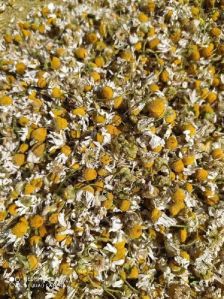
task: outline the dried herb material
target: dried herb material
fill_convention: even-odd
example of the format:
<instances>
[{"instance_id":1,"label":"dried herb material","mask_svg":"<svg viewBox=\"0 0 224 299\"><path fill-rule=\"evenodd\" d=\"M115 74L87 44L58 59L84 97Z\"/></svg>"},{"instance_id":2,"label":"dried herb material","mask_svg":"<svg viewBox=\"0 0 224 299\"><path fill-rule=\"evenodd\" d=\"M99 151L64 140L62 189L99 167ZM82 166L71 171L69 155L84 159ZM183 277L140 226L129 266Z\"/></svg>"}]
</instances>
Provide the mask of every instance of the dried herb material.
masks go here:
<instances>
[{"instance_id":1,"label":"dried herb material","mask_svg":"<svg viewBox=\"0 0 224 299\"><path fill-rule=\"evenodd\" d=\"M223 102L224 90L223 56L224 52L223 1L128 0L88 1L64 0L57 5L44 3L32 9L25 20L21 20L5 31L0 40L0 220L1 231L0 238L0 296L16 298L84 298L88 299L111 298L131 299L178 298L224 298L224 201L224 106Z\"/></svg>"}]
</instances>

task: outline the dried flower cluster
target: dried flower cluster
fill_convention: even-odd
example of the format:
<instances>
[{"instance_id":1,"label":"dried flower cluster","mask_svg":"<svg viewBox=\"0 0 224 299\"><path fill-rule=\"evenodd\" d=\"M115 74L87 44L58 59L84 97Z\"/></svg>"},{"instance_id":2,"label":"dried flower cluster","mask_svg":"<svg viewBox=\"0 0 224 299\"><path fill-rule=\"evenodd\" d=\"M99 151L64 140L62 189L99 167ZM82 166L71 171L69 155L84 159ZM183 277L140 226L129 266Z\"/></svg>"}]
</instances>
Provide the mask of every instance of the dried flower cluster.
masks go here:
<instances>
[{"instance_id":1,"label":"dried flower cluster","mask_svg":"<svg viewBox=\"0 0 224 299\"><path fill-rule=\"evenodd\" d=\"M66 0L59 6L50 4L34 10L11 31L5 33L0 42L0 96L1 130L0 161L1 167L0 186L0 210L1 238L0 263L1 269L0 294L16 298L138 299L169 298L224 298L224 130L224 66L223 62L224 48L224 0L191 1L179 0L106 0L90 1ZM44 285L35 286L38 281Z\"/></svg>"}]
</instances>

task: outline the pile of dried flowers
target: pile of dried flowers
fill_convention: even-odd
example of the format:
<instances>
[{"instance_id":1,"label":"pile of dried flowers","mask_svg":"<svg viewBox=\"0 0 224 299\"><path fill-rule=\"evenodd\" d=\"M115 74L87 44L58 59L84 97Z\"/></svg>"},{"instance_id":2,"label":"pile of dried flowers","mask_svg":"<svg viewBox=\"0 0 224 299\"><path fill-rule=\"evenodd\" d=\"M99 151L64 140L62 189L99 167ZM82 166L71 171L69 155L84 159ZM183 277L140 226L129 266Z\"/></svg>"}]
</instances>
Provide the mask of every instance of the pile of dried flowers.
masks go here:
<instances>
[{"instance_id":1,"label":"pile of dried flowers","mask_svg":"<svg viewBox=\"0 0 224 299\"><path fill-rule=\"evenodd\" d=\"M224 204L223 200L224 186L224 99L224 33L223 29L224 1L146 0L102 0L92 1L65 0L60 6L48 5L32 11L24 22L19 22L14 30L6 33L1 40L0 77L1 144L0 149L1 177L0 176L1 276L0 294L7 294L12 298L144 298L224 298Z\"/></svg>"}]
</instances>

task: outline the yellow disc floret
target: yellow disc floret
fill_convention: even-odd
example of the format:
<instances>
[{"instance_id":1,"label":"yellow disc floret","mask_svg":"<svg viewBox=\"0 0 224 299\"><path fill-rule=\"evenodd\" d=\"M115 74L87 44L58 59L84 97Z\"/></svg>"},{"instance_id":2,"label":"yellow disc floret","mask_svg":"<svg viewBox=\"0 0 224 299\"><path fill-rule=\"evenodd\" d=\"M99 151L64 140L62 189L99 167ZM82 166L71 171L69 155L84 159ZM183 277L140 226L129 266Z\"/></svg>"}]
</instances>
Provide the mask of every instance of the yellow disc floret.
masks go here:
<instances>
[{"instance_id":1,"label":"yellow disc floret","mask_svg":"<svg viewBox=\"0 0 224 299\"><path fill-rule=\"evenodd\" d=\"M121 96L117 96L119 97L114 98L114 108L117 109L122 105L123 101L123 97Z\"/></svg>"},{"instance_id":2,"label":"yellow disc floret","mask_svg":"<svg viewBox=\"0 0 224 299\"><path fill-rule=\"evenodd\" d=\"M221 29L217 27L213 27L211 30L211 35L215 37L219 37L221 34Z\"/></svg>"},{"instance_id":3,"label":"yellow disc floret","mask_svg":"<svg viewBox=\"0 0 224 299\"><path fill-rule=\"evenodd\" d=\"M180 228L179 234L180 242L183 243L186 241L188 235L187 234L187 229L185 228L181 229Z\"/></svg>"},{"instance_id":4,"label":"yellow disc floret","mask_svg":"<svg viewBox=\"0 0 224 299\"><path fill-rule=\"evenodd\" d=\"M106 86L102 88L101 93L101 94L104 99L108 100L112 99L113 95L113 89L111 87L107 86Z\"/></svg>"},{"instance_id":5,"label":"yellow disc floret","mask_svg":"<svg viewBox=\"0 0 224 299\"><path fill-rule=\"evenodd\" d=\"M180 201L179 203L174 203L174 204L170 206L169 210L171 215L175 217L176 216L185 208L185 206L184 202Z\"/></svg>"},{"instance_id":6,"label":"yellow disc floret","mask_svg":"<svg viewBox=\"0 0 224 299\"><path fill-rule=\"evenodd\" d=\"M162 98L158 98L149 103L148 108L149 112L153 117L158 118L162 117L164 114L166 110L166 100Z\"/></svg>"},{"instance_id":7,"label":"yellow disc floret","mask_svg":"<svg viewBox=\"0 0 224 299\"><path fill-rule=\"evenodd\" d=\"M95 169L93 168L86 168L84 171L83 176L86 182L87 181L95 180L97 176L97 173Z\"/></svg>"},{"instance_id":8,"label":"yellow disc floret","mask_svg":"<svg viewBox=\"0 0 224 299\"><path fill-rule=\"evenodd\" d=\"M12 232L15 236L19 238L19 237L23 237L27 232L29 227L27 222L24 218L20 218L19 222L12 228Z\"/></svg>"},{"instance_id":9,"label":"yellow disc floret","mask_svg":"<svg viewBox=\"0 0 224 299\"><path fill-rule=\"evenodd\" d=\"M214 191L208 189L204 192L204 196L207 204L211 206L218 204L220 200L219 195L214 192Z\"/></svg>"},{"instance_id":10,"label":"yellow disc floret","mask_svg":"<svg viewBox=\"0 0 224 299\"><path fill-rule=\"evenodd\" d=\"M135 265L132 269L131 267L131 270L128 276L129 279L137 279L139 275L139 272L137 267Z\"/></svg>"},{"instance_id":11,"label":"yellow disc floret","mask_svg":"<svg viewBox=\"0 0 224 299\"><path fill-rule=\"evenodd\" d=\"M165 117L165 121L170 124L173 124L176 119L177 115L175 110L171 109L169 109L166 114Z\"/></svg>"},{"instance_id":12,"label":"yellow disc floret","mask_svg":"<svg viewBox=\"0 0 224 299\"><path fill-rule=\"evenodd\" d=\"M63 145L65 146L62 146L61 150L61 154L62 152L65 156L69 156L70 155L72 151L70 147L67 145Z\"/></svg>"},{"instance_id":13,"label":"yellow disc floret","mask_svg":"<svg viewBox=\"0 0 224 299\"><path fill-rule=\"evenodd\" d=\"M151 213L151 219L154 224L160 217L161 217L162 213L158 208L154 208Z\"/></svg>"},{"instance_id":14,"label":"yellow disc floret","mask_svg":"<svg viewBox=\"0 0 224 299\"><path fill-rule=\"evenodd\" d=\"M82 59L86 58L87 54L87 50L85 48L79 47L81 48L77 48L75 51L75 55L78 59Z\"/></svg>"},{"instance_id":15,"label":"yellow disc floret","mask_svg":"<svg viewBox=\"0 0 224 299\"><path fill-rule=\"evenodd\" d=\"M196 132L196 128L190 123L185 123L187 124L184 124L182 128L183 132L187 131L191 137L195 136Z\"/></svg>"},{"instance_id":16,"label":"yellow disc floret","mask_svg":"<svg viewBox=\"0 0 224 299\"><path fill-rule=\"evenodd\" d=\"M148 44L150 49L155 50L160 43L160 40L156 37L157 38L152 38L154 39L150 40Z\"/></svg>"},{"instance_id":17,"label":"yellow disc floret","mask_svg":"<svg viewBox=\"0 0 224 299\"><path fill-rule=\"evenodd\" d=\"M60 117L56 117L55 120L55 126L58 131L66 129L68 126L68 121L64 118Z\"/></svg>"},{"instance_id":18,"label":"yellow disc floret","mask_svg":"<svg viewBox=\"0 0 224 299\"><path fill-rule=\"evenodd\" d=\"M185 259L189 261L190 260L190 256L186 251L182 250L180 252L180 256Z\"/></svg>"},{"instance_id":19,"label":"yellow disc floret","mask_svg":"<svg viewBox=\"0 0 224 299\"><path fill-rule=\"evenodd\" d=\"M39 228L43 225L44 221L43 217L39 215L36 215L32 217L30 221L30 226L33 228Z\"/></svg>"},{"instance_id":20,"label":"yellow disc floret","mask_svg":"<svg viewBox=\"0 0 224 299\"><path fill-rule=\"evenodd\" d=\"M134 224L134 225L130 227L128 234L131 239L137 239L141 237L142 233L142 225L140 224Z\"/></svg>"},{"instance_id":21,"label":"yellow disc floret","mask_svg":"<svg viewBox=\"0 0 224 299\"><path fill-rule=\"evenodd\" d=\"M22 154L18 153L13 156L13 160L14 164L18 166L22 166L25 162L25 155L21 153Z\"/></svg>"},{"instance_id":22,"label":"yellow disc floret","mask_svg":"<svg viewBox=\"0 0 224 299\"><path fill-rule=\"evenodd\" d=\"M143 23L147 22L149 18L148 17L146 14L142 13L141 12L138 16L138 20Z\"/></svg>"},{"instance_id":23,"label":"yellow disc floret","mask_svg":"<svg viewBox=\"0 0 224 299\"><path fill-rule=\"evenodd\" d=\"M92 44L96 43L98 39L96 33L92 32L88 33L86 35L86 41L91 44Z\"/></svg>"},{"instance_id":24,"label":"yellow disc floret","mask_svg":"<svg viewBox=\"0 0 224 299\"><path fill-rule=\"evenodd\" d=\"M33 185L29 183L28 182L25 186L24 190L24 194L26 195L30 195L31 194L35 191L36 187Z\"/></svg>"},{"instance_id":25,"label":"yellow disc floret","mask_svg":"<svg viewBox=\"0 0 224 299\"><path fill-rule=\"evenodd\" d=\"M24 153L28 150L29 146L28 144L24 143L22 143L19 148L19 152Z\"/></svg>"},{"instance_id":26,"label":"yellow disc floret","mask_svg":"<svg viewBox=\"0 0 224 299\"><path fill-rule=\"evenodd\" d=\"M50 215L52 216L49 217L49 222L52 224L56 224L58 221L58 213L54 213Z\"/></svg>"},{"instance_id":27,"label":"yellow disc floret","mask_svg":"<svg viewBox=\"0 0 224 299\"><path fill-rule=\"evenodd\" d=\"M38 260L36 256L34 255L28 255L27 258L29 265L30 270L33 270L37 268L38 264Z\"/></svg>"},{"instance_id":28,"label":"yellow disc floret","mask_svg":"<svg viewBox=\"0 0 224 299\"><path fill-rule=\"evenodd\" d=\"M160 76L160 80L164 83L166 83L169 79L169 73L165 70L161 72Z\"/></svg>"},{"instance_id":29,"label":"yellow disc floret","mask_svg":"<svg viewBox=\"0 0 224 299\"><path fill-rule=\"evenodd\" d=\"M37 146L33 148L33 153L38 157L44 156L43 155L46 147L45 143L41 143L43 144L37 145Z\"/></svg>"},{"instance_id":30,"label":"yellow disc floret","mask_svg":"<svg viewBox=\"0 0 224 299\"><path fill-rule=\"evenodd\" d=\"M193 155L188 155L183 157L183 162L185 166L189 166L194 164L195 160L195 156Z\"/></svg>"},{"instance_id":31,"label":"yellow disc floret","mask_svg":"<svg viewBox=\"0 0 224 299\"><path fill-rule=\"evenodd\" d=\"M18 122L21 126L25 126L29 123L29 119L25 116L21 116L18 121Z\"/></svg>"},{"instance_id":32,"label":"yellow disc floret","mask_svg":"<svg viewBox=\"0 0 224 299\"><path fill-rule=\"evenodd\" d=\"M178 144L178 142L175 136L173 135L172 135L167 139L166 144L166 148L170 150L175 150L177 148Z\"/></svg>"},{"instance_id":33,"label":"yellow disc floret","mask_svg":"<svg viewBox=\"0 0 224 299\"><path fill-rule=\"evenodd\" d=\"M16 66L16 72L21 75L23 75L25 73L26 69L26 65L25 64L21 62L22 63L17 63Z\"/></svg>"},{"instance_id":34,"label":"yellow disc floret","mask_svg":"<svg viewBox=\"0 0 224 299\"><path fill-rule=\"evenodd\" d=\"M172 170L176 173L180 173L183 172L184 168L184 165L182 160L180 159L172 163L171 168L172 166Z\"/></svg>"},{"instance_id":35,"label":"yellow disc floret","mask_svg":"<svg viewBox=\"0 0 224 299\"><path fill-rule=\"evenodd\" d=\"M200 168L196 170L195 176L198 181L202 182L207 180L208 176L208 171L203 168Z\"/></svg>"},{"instance_id":36,"label":"yellow disc floret","mask_svg":"<svg viewBox=\"0 0 224 299\"><path fill-rule=\"evenodd\" d=\"M59 58L57 57L53 57L51 61L51 68L54 70L58 70L60 68L61 64L61 62Z\"/></svg>"},{"instance_id":37,"label":"yellow disc floret","mask_svg":"<svg viewBox=\"0 0 224 299\"><path fill-rule=\"evenodd\" d=\"M72 273L72 269L69 264L70 263L64 262L60 264L59 270L61 274L66 275L70 275Z\"/></svg>"},{"instance_id":38,"label":"yellow disc floret","mask_svg":"<svg viewBox=\"0 0 224 299\"><path fill-rule=\"evenodd\" d=\"M220 159L224 158L224 152L221 148L217 148L213 150L212 150L211 154L213 159Z\"/></svg>"},{"instance_id":39,"label":"yellow disc floret","mask_svg":"<svg viewBox=\"0 0 224 299\"><path fill-rule=\"evenodd\" d=\"M124 259L126 255L127 251L127 249L125 247L125 241L121 241L119 242L114 245L117 251L113 258L111 259L114 261L116 261Z\"/></svg>"},{"instance_id":40,"label":"yellow disc floret","mask_svg":"<svg viewBox=\"0 0 224 299\"><path fill-rule=\"evenodd\" d=\"M183 189L179 188L173 193L172 199L173 199L175 203L183 202L185 198L185 193Z\"/></svg>"},{"instance_id":41,"label":"yellow disc floret","mask_svg":"<svg viewBox=\"0 0 224 299\"><path fill-rule=\"evenodd\" d=\"M131 203L129 200L125 199L123 199L120 205L120 210L124 212L128 211L130 207Z\"/></svg>"},{"instance_id":42,"label":"yellow disc floret","mask_svg":"<svg viewBox=\"0 0 224 299\"><path fill-rule=\"evenodd\" d=\"M34 130L33 130L31 134L31 137L36 140L36 141L41 142L45 141L47 136L47 132L46 128L38 128Z\"/></svg>"},{"instance_id":43,"label":"yellow disc floret","mask_svg":"<svg viewBox=\"0 0 224 299\"><path fill-rule=\"evenodd\" d=\"M96 57L94 63L95 61L96 66L100 68L104 66L105 62L104 58L102 56L98 56Z\"/></svg>"},{"instance_id":44,"label":"yellow disc floret","mask_svg":"<svg viewBox=\"0 0 224 299\"><path fill-rule=\"evenodd\" d=\"M40 77L39 79L38 77L37 86L40 88L45 88L47 86L47 82L45 78L44 77Z\"/></svg>"},{"instance_id":45,"label":"yellow disc floret","mask_svg":"<svg viewBox=\"0 0 224 299\"><path fill-rule=\"evenodd\" d=\"M11 97L7 96L3 96L1 97L0 98L0 105L3 106L7 106L12 105L13 101Z\"/></svg>"},{"instance_id":46,"label":"yellow disc floret","mask_svg":"<svg viewBox=\"0 0 224 299\"><path fill-rule=\"evenodd\" d=\"M63 94L62 89L61 91L60 87L54 87L52 90L52 94L51 92L52 97L57 98L61 98Z\"/></svg>"}]
</instances>

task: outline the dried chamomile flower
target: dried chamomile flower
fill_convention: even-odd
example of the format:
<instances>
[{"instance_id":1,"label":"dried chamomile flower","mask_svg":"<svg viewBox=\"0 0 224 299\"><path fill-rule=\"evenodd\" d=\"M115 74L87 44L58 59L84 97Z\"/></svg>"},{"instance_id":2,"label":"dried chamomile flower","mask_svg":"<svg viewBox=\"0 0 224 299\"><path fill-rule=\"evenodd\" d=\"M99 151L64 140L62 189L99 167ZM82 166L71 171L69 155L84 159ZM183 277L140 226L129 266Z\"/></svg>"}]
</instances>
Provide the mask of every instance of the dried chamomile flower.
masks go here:
<instances>
[{"instance_id":1,"label":"dried chamomile flower","mask_svg":"<svg viewBox=\"0 0 224 299\"><path fill-rule=\"evenodd\" d=\"M32 218L31 218L30 222L30 226L33 228L39 228L43 225L44 221L42 216L38 215L36 215Z\"/></svg>"},{"instance_id":2,"label":"dried chamomile flower","mask_svg":"<svg viewBox=\"0 0 224 299\"><path fill-rule=\"evenodd\" d=\"M173 171L176 173L180 173L183 172L184 168L184 164L182 160L180 159L175 161L174 161L171 166Z\"/></svg>"},{"instance_id":3,"label":"dried chamomile flower","mask_svg":"<svg viewBox=\"0 0 224 299\"><path fill-rule=\"evenodd\" d=\"M128 211L131 205L131 204L130 200L126 199L123 199L121 203L119 209L120 207L120 210L124 212Z\"/></svg>"},{"instance_id":4,"label":"dried chamomile flower","mask_svg":"<svg viewBox=\"0 0 224 299\"><path fill-rule=\"evenodd\" d=\"M1 97L0 98L0 106L9 106L13 104L13 99L9 96L3 96Z\"/></svg>"},{"instance_id":5,"label":"dried chamomile flower","mask_svg":"<svg viewBox=\"0 0 224 299\"><path fill-rule=\"evenodd\" d=\"M95 63L97 67L102 68L105 64L105 60L103 56L96 56L95 61L94 59L94 63Z\"/></svg>"},{"instance_id":6,"label":"dried chamomile flower","mask_svg":"<svg viewBox=\"0 0 224 299\"><path fill-rule=\"evenodd\" d=\"M184 243L187 239L188 236L187 229L185 228L181 229L179 231L179 236L181 243Z\"/></svg>"},{"instance_id":7,"label":"dried chamomile flower","mask_svg":"<svg viewBox=\"0 0 224 299\"><path fill-rule=\"evenodd\" d=\"M25 143L21 144L19 148L19 152L23 153L27 152L28 148L29 150L29 145Z\"/></svg>"},{"instance_id":8,"label":"dried chamomile flower","mask_svg":"<svg viewBox=\"0 0 224 299\"><path fill-rule=\"evenodd\" d=\"M63 94L62 89L61 91L60 87L54 87L52 90L52 94L51 92L52 97L57 98L61 98Z\"/></svg>"},{"instance_id":9,"label":"dried chamomile flower","mask_svg":"<svg viewBox=\"0 0 224 299\"><path fill-rule=\"evenodd\" d=\"M169 209L171 216L175 217L176 216L181 212L179 211L182 211L185 207L185 206L184 202L178 202L180 203L175 203L171 205Z\"/></svg>"},{"instance_id":10,"label":"dried chamomile flower","mask_svg":"<svg viewBox=\"0 0 224 299\"><path fill-rule=\"evenodd\" d=\"M59 58L57 57L53 57L51 60L51 68L54 70L58 70L60 68L61 64L61 62Z\"/></svg>"},{"instance_id":11,"label":"dried chamomile flower","mask_svg":"<svg viewBox=\"0 0 224 299\"><path fill-rule=\"evenodd\" d=\"M55 125L57 131L58 129L58 131L66 129L68 126L68 121L64 118L59 116L55 118Z\"/></svg>"},{"instance_id":12,"label":"dried chamomile flower","mask_svg":"<svg viewBox=\"0 0 224 299\"><path fill-rule=\"evenodd\" d=\"M88 181L95 180L97 176L97 173L95 169L91 168L88 168L84 170L83 176L86 181Z\"/></svg>"},{"instance_id":13,"label":"dried chamomile flower","mask_svg":"<svg viewBox=\"0 0 224 299\"><path fill-rule=\"evenodd\" d=\"M173 193L172 199L176 202L180 202L184 200L185 198L185 193L183 189L179 188Z\"/></svg>"},{"instance_id":14,"label":"dried chamomile flower","mask_svg":"<svg viewBox=\"0 0 224 299\"><path fill-rule=\"evenodd\" d=\"M173 135L169 137L166 142L166 148L170 150L175 150L177 147L178 146L178 142L175 136Z\"/></svg>"},{"instance_id":15,"label":"dried chamomile flower","mask_svg":"<svg viewBox=\"0 0 224 299\"><path fill-rule=\"evenodd\" d=\"M156 118L159 118L163 116L166 110L166 106L167 104L165 99L161 98L158 98L154 100L148 104L148 110L151 115Z\"/></svg>"},{"instance_id":16,"label":"dried chamomile flower","mask_svg":"<svg viewBox=\"0 0 224 299\"><path fill-rule=\"evenodd\" d=\"M211 153L211 154L214 160L215 159L222 159L224 157L224 153L222 149L221 148L218 148L214 149Z\"/></svg>"},{"instance_id":17,"label":"dried chamomile flower","mask_svg":"<svg viewBox=\"0 0 224 299\"><path fill-rule=\"evenodd\" d=\"M195 126L189 123L185 123L182 128L182 131L185 132L185 131L190 133L189 134L192 138L196 133L196 128L194 127Z\"/></svg>"},{"instance_id":18,"label":"dried chamomile flower","mask_svg":"<svg viewBox=\"0 0 224 299\"><path fill-rule=\"evenodd\" d=\"M156 222L160 217L162 214L163 213L159 210L160 209L154 208L151 214L151 218L152 222Z\"/></svg>"},{"instance_id":19,"label":"dried chamomile flower","mask_svg":"<svg viewBox=\"0 0 224 299\"><path fill-rule=\"evenodd\" d=\"M38 128L34 130L33 130L31 134L31 137L37 141L40 142L46 141L45 140L47 136L47 132L46 128Z\"/></svg>"},{"instance_id":20,"label":"dried chamomile flower","mask_svg":"<svg viewBox=\"0 0 224 299\"><path fill-rule=\"evenodd\" d=\"M183 162L185 166L189 166L194 164L195 160L195 156L193 155L188 155L183 157Z\"/></svg>"},{"instance_id":21,"label":"dried chamomile flower","mask_svg":"<svg viewBox=\"0 0 224 299\"><path fill-rule=\"evenodd\" d=\"M81 48L77 48L75 51L75 56L79 59L83 59L87 57L87 50L85 48L79 47Z\"/></svg>"},{"instance_id":22,"label":"dried chamomile flower","mask_svg":"<svg viewBox=\"0 0 224 299\"><path fill-rule=\"evenodd\" d=\"M111 100L113 96L113 90L112 88L108 86L104 86L101 91L101 93L102 97L106 100Z\"/></svg>"},{"instance_id":23,"label":"dried chamomile flower","mask_svg":"<svg viewBox=\"0 0 224 299\"><path fill-rule=\"evenodd\" d=\"M198 168L200 169L197 169L195 173L195 177L198 181L202 182L207 180L208 176L208 172L207 170L203 168Z\"/></svg>"},{"instance_id":24,"label":"dried chamomile flower","mask_svg":"<svg viewBox=\"0 0 224 299\"><path fill-rule=\"evenodd\" d=\"M16 65L16 72L21 75L23 75L25 73L26 69L26 65L22 62L18 63Z\"/></svg>"},{"instance_id":25,"label":"dried chamomile flower","mask_svg":"<svg viewBox=\"0 0 224 299\"><path fill-rule=\"evenodd\" d=\"M211 206L216 205L219 201L220 200L219 195L212 191L208 189L204 192L204 196L207 204Z\"/></svg>"},{"instance_id":26,"label":"dried chamomile flower","mask_svg":"<svg viewBox=\"0 0 224 299\"><path fill-rule=\"evenodd\" d=\"M26 158L24 154L20 153L18 153L13 156L13 160L15 164L15 165L20 166L22 166L25 162L25 158Z\"/></svg>"},{"instance_id":27,"label":"dried chamomile flower","mask_svg":"<svg viewBox=\"0 0 224 299\"><path fill-rule=\"evenodd\" d=\"M45 78L43 77L39 77L37 82L37 86L40 88L44 89L47 85L47 82Z\"/></svg>"},{"instance_id":28,"label":"dried chamomile flower","mask_svg":"<svg viewBox=\"0 0 224 299\"><path fill-rule=\"evenodd\" d=\"M151 39L148 44L149 48L153 50L155 50L160 43L160 39L156 37L152 39Z\"/></svg>"},{"instance_id":29,"label":"dried chamomile flower","mask_svg":"<svg viewBox=\"0 0 224 299\"><path fill-rule=\"evenodd\" d=\"M20 218L20 219L15 225L12 229L12 233L18 238L20 238L24 236L27 232L29 228L29 226L27 220L24 218Z\"/></svg>"},{"instance_id":30,"label":"dried chamomile flower","mask_svg":"<svg viewBox=\"0 0 224 299\"><path fill-rule=\"evenodd\" d=\"M133 224L130 228L128 232L128 236L132 239L136 239L140 238L140 237L142 234L142 225L140 224L135 223L137 224Z\"/></svg>"}]
</instances>

